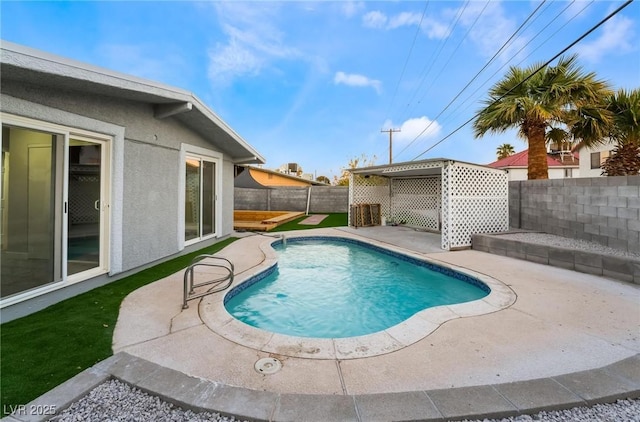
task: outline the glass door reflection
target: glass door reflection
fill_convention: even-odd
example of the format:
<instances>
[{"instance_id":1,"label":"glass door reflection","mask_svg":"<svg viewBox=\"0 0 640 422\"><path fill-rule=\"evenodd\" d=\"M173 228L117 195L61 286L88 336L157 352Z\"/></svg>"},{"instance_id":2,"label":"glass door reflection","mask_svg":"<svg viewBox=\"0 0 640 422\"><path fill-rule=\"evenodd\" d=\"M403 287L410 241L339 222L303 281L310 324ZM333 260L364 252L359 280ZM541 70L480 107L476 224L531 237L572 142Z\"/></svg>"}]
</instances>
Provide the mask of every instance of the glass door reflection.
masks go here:
<instances>
[{"instance_id":1,"label":"glass door reflection","mask_svg":"<svg viewBox=\"0 0 640 422\"><path fill-rule=\"evenodd\" d=\"M101 211L102 203L101 192L102 144L71 139L69 145L68 176L68 209L67 250L67 274L74 274L100 266L101 246Z\"/></svg>"},{"instance_id":2,"label":"glass door reflection","mask_svg":"<svg viewBox=\"0 0 640 422\"><path fill-rule=\"evenodd\" d=\"M63 137L50 133L8 126L2 126L2 170L0 216L2 230L1 241L0 273L1 283L0 293L3 298L61 280L60 261L60 225L57 218L61 194L56 156L62 151Z\"/></svg>"}]
</instances>

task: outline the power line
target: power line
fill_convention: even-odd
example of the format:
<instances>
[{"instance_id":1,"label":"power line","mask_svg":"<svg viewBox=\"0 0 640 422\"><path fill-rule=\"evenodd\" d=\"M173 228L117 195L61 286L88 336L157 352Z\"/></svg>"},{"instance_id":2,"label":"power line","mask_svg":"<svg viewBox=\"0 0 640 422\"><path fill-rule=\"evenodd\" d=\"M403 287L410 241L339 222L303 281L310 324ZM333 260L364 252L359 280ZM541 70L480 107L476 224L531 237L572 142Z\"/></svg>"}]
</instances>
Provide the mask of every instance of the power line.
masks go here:
<instances>
[{"instance_id":1,"label":"power line","mask_svg":"<svg viewBox=\"0 0 640 422\"><path fill-rule=\"evenodd\" d=\"M469 100L499 72L513 60L521 52L526 48L529 43L528 43L521 48L506 62L489 77L483 83L455 108L449 113L452 114L459 110L464 104L469 103L462 111L466 111L474 102L469 102ZM571 22L578 16L584 12L584 10L593 4L595 0L591 0L591 2L586 4L582 9L575 14L566 22L532 51L515 66L519 65L545 44L561 30ZM535 39L567 10L576 1L574 0L565 6L563 10L559 13L540 30L531 40ZM441 122L443 123L449 119L446 119Z\"/></svg>"},{"instance_id":2,"label":"power line","mask_svg":"<svg viewBox=\"0 0 640 422\"><path fill-rule=\"evenodd\" d=\"M468 6L470 1L471 0L467 0L462 8L457 15L455 21L453 21L447 30L447 37L444 41L440 43L438 50L432 55L433 59L429 59L422 70L423 76L409 101L406 106L404 111L408 110L407 109L413 101L418 91L419 91L432 67L450 38L448 35L451 34L457 25L462 15Z\"/></svg>"},{"instance_id":3,"label":"power line","mask_svg":"<svg viewBox=\"0 0 640 422\"><path fill-rule=\"evenodd\" d=\"M405 147L400 153L404 152L411 145L423 134L429 129L432 125L460 96L479 76L496 58L502 50L504 50L510 42L523 28L526 24L547 1L543 0L540 4L527 18L517 29L492 57L476 74L456 95L435 118L431 120L427 126L408 144Z\"/></svg>"},{"instance_id":4,"label":"power line","mask_svg":"<svg viewBox=\"0 0 640 422\"><path fill-rule=\"evenodd\" d=\"M495 104L530 79L536 74L546 67L552 62L577 44L614 16L625 8L635 0L627 0L625 3L612 12L597 24L550 59L539 67L528 76L494 101L492 104ZM479 116L480 112L477 112L469 119L459 126L453 131L411 160L414 161L450 137Z\"/></svg>"},{"instance_id":5,"label":"power line","mask_svg":"<svg viewBox=\"0 0 640 422\"><path fill-rule=\"evenodd\" d=\"M529 55L519 62L518 61L517 66L519 65L536 51L539 49L561 30L565 27L572 21L581 14L589 7L594 4L595 0L592 0L587 4L575 14L566 22L532 51ZM562 12L563 13L570 5L564 8Z\"/></svg>"},{"instance_id":6,"label":"power line","mask_svg":"<svg viewBox=\"0 0 640 422\"><path fill-rule=\"evenodd\" d=\"M413 41L406 59L399 79L397 84L388 110L386 115L389 115L395 101L399 87L404 76L405 71L409 61L418 36L422 27L422 23L424 19L427 9L429 5L429 0L427 0L419 23L414 36Z\"/></svg>"},{"instance_id":7,"label":"power line","mask_svg":"<svg viewBox=\"0 0 640 422\"><path fill-rule=\"evenodd\" d=\"M438 74L431 80L431 84L427 87L423 95L420 99L415 105L416 106L422 102L439 77L447 66L458 50L461 45L467 37L480 18L484 13L490 3L488 0L481 11L477 16L473 23L469 28L447 60L440 70ZM404 120L408 113L405 113L400 121Z\"/></svg>"}]
</instances>

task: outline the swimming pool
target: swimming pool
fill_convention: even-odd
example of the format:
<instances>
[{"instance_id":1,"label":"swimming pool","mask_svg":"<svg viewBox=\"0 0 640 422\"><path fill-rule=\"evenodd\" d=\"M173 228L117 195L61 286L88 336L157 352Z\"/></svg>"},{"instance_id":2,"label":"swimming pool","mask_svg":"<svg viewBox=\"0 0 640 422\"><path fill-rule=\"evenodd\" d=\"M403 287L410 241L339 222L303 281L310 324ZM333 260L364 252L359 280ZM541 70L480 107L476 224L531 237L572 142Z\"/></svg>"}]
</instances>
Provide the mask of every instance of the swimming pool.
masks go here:
<instances>
[{"instance_id":1,"label":"swimming pool","mask_svg":"<svg viewBox=\"0 0 640 422\"><path fill-rule=\"evenodd\" d=\"M478 300L490 294L490 287L475 278L450 269L358 241L344 238L302 237L272 244L278 253L278 265L250 279L233 289L225 296L224 305L228 312L239 320L254 327L291 336L321 338L341 338L359 336L375 333L401 323L417 313L428 308Z\"/></svg>"}]
</instances>

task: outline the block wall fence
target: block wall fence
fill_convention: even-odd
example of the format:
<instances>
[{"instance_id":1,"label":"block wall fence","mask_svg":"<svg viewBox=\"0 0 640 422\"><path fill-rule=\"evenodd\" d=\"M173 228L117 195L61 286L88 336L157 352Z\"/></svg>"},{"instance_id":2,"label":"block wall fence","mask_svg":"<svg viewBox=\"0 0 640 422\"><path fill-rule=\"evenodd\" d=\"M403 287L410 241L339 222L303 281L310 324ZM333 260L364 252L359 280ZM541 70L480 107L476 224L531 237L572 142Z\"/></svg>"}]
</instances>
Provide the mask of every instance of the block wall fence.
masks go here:
<instances>
[{"instance_id":1,"label":"block wall fence","mask_svg":"<svg viewBox=\"0 0 640 422\"><path fill-rule=\"evenodd\" d=\"M234 188L234 209L239 210L291 211L306 212L307 202L309 198L309 213L348 213L348 198L349 192L348 187L336 186L312 186L310 192L308 187L288 187L264 189Z\"/></svg>"},{"instance_id":2,"label":"block wall fence","mask_svg":"<svg viewBox=\"0 0 640 422\"><path fill-rule=\"evenodd\" d=\"M607 177L514 181L509 183L509 215L511 228L539 231L571 238L593 241L603 245L633 252L640 251L640 176L620 176L618 177Z\"/></svg>"},{"instance_id":3,"label":"block wall fence","mask_svg":"<svg viewBox=\"0 0 640 422\"><path fill-rule=\"evenodd\" d=\"M640 251L640 176L621 176L619 177L603 177L517 181L509 182L509 219L511 228L539 231L571 238L593 241L603 245L633 252ZM292 187L288 188L260 189L234 188L235 209L254 210L269 210L306 211L309 188ZM348 212L348 187L326 186L311 187L310 213Z\"/></svg>"}]
</instances>

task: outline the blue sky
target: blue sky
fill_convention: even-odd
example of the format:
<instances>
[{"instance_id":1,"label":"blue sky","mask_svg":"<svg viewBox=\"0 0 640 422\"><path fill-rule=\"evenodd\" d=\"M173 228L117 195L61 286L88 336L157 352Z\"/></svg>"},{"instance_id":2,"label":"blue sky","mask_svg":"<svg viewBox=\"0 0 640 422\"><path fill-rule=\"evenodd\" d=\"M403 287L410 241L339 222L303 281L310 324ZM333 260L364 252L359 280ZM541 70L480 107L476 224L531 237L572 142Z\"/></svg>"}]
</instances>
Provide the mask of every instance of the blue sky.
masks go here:
<instances>
[{"instance_id":1,"label":"blue sky","mask_svg":"<svg viewBox=\"0 0 640 422\"><path fill-rule=\"evenodd\" d=\"M527 146L514 132L475 140L469 124L432 148L475 114L490 85L504 75L510 65L522 67L547 61L625 2L621 1L402 1L290 1L286 2L88 1L15 2L3 0L0 6L2 39L96 65L183 88L194 93L267 159L266 168L276 168L287 162L298 162L306 172L334 178L351 159L365 155L377 165L389 162L389 136L380 129L402 129L393 135L394 162L441 157L484 164L495 160L496 146L509 142L519 151ZM640 88L640 2L634 2L568 52L578 54L580 64L617 88ZM511 36L511 42L499 51Z\"/></svg>"}]
</instances>

